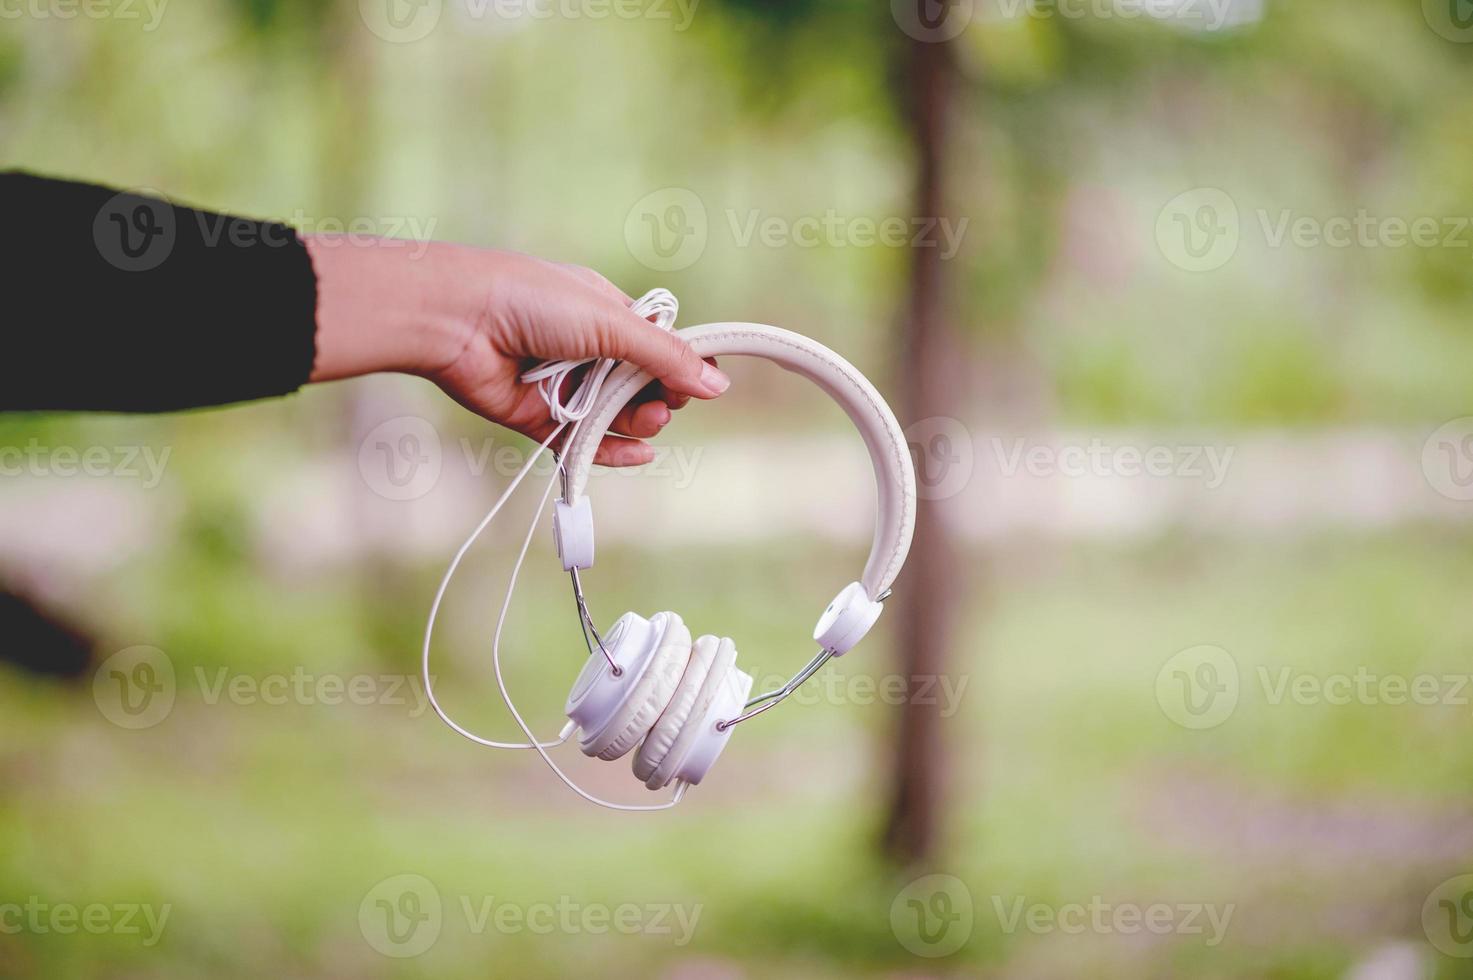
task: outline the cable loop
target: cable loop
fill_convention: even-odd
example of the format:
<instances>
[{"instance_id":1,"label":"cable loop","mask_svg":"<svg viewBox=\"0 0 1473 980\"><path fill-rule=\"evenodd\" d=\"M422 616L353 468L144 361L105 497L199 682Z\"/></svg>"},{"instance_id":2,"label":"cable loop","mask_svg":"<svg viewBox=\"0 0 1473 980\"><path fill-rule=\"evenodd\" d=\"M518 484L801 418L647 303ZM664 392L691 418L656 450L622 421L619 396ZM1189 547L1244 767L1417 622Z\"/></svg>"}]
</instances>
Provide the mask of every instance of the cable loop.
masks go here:
<instances>
[{"instance_id":1,"label":"cable loop","mask_svg":"<svg viewBox=\"0 0 1473 980\"><path fill-rule=\"evenodd\" d=\"M548 362L521 374L522 383L535 383L553 421L558 424L580 421L592 410L601 386L620 360L612 358L589 357ZM676 297L667 289L657 288L651 290L634 302L630 310L644 319L652 319L659 328L669 331L673 330L679 307ZM589 364L593 365L577 388L564 400L561 394L565 382L578 369Z\"/></svg>"},{"instance_id":2,"label":"cable loop","mask_svg":"<svg viewBox=\"0 0 1473 980\"><path fill-rule=\"evenodd\" d=\"M685 794L685 784L679 781L670 800L656 804L621 804L599 798L583 789L555 763L547 750L565 743L575 730L570 721L554 740L538 740L514 703L501 670L500 647L502 632L531 540L545 511L552 489L563 469L557 467L545 487L520 548L510 576L492 639L492 667L497 686L508 712L528 741L506 742L486 738L458 724L440 704L434 692L430 663L434 626L450 582L468 551L529 473L538 459L568 426L572 438L596 401L600 388L619 360L610 358L587 358L546 363L521 375L522 382L537 384L554 423L553 431L544 438L487 513L455 553L436 591L424 632L421 660L421 675L431 707L441 720L459 735L491 749L533 749L562 782L585 800L613 810L644 811L667 809L678 804ZM668 290L656 288L639 299L630 309L666 330L672 330L679 304ZM558 397L564 381L576 368L596 361L565 405Z\"/></svg>"}]
</instances>

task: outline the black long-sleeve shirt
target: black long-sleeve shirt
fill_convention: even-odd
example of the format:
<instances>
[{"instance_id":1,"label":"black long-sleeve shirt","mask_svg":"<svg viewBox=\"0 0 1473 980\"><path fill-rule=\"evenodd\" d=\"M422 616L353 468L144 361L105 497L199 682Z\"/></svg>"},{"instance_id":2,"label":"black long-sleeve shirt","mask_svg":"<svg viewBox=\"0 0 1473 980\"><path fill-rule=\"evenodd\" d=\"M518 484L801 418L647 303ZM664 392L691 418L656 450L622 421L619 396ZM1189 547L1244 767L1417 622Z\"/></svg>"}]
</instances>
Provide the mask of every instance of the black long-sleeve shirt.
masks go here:
<instances>
[{"instance_id":1,"label":"black long-sleeve shirt","mask_svg":"<svg viewBox=\"0 0 1473 980\"><path fill-rule=\"evenodd\" d=\"M294 391L308 379L315 356L316 279L309 255L299 236L288 226L191 209L154 197L12 172L0 174L0 214L7 216L7 233L0 237L0 323L0 410L167 411L281 395Z\"/></svg>"}]
</instances>

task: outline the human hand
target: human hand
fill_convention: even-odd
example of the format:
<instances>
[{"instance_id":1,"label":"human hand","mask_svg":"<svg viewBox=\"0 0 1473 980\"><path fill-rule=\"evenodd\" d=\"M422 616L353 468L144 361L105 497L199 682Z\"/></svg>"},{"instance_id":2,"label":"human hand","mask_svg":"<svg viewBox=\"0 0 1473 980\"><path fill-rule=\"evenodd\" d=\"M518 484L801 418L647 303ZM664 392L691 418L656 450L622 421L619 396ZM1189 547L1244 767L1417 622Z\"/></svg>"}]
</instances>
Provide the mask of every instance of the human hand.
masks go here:
<instances>
[{"instance_id":1,"label":"human hand","mask_svg":"<svg viewBox=\"0 0 1473 980\"><path fill-rule=\"evenodd\" d=\"M448 244L324 236L304 237L318 278L317 355L311 381L324 381L383 371L398 371L427 377L469 410L541 442L556 426L535 385L521 383L519 375L539 361L601 356L631 361L658 378L618 413L610 430L633 438L605 437L594 460L602 465L629 466L651 461L655 451L647 443L691 397L714 398L725 390L730 380L713 365L700 359L683 340L629 311L632 299L593 270L514 253Z\"/></svg>"}]
</instances>

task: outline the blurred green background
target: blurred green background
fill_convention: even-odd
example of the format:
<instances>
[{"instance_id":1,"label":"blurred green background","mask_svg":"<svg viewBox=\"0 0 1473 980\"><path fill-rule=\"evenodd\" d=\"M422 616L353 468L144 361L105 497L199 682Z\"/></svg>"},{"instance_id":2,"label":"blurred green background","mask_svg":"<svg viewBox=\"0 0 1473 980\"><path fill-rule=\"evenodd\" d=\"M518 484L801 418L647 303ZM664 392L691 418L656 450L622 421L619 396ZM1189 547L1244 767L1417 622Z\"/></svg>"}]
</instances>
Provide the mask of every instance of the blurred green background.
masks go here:
<instances>
[{"instance_id":1,"label":"blurred green background","mask_svg":"<svg viewBox=\"0 0 1473 980\"><path fill-rule=\"evenodd\" d=\"M0 475L0 576L14 610L50 624L0 642L0 976L566 976L1451 977L1472 975L1473 725L1473 524L1472 135L1461 90L1473 80L1473 19L1462 0L1063 2L614 2L27 0L0 7L0 162L325 231L347 229L511 248L596 267L633 295L662 284L682 298L681 322L761 320L818 337L870 374L908 427L924 480L917 550L876 637L830 669L835 681L740 728L712 777L666 814L620 815L582 805L531 756L478 749L424 712L417 677L422 620L448 557L528 448L410 378L369 378L246 407L162 417L11 416L0 420L0 445L44 462ZM678 467L595 481L601 560L586 579L597 618L677 609L694 631L734 636L745 668L770 682L805 661L811 617L862 564L872 508L864 455L838 410L781 372L738 362L722 406L687 409L664 438ZM487 733L515 736L489 674L490 630L533 497L524 493L452 586L435 644L437 687L450 710ZM505 637L510 677L538 731L552 733L582 652L563 579L541 531ZM168 907L157 942L121 928L66 932L5 912L6 905ZM480 916L487 906L640 910L642 930L531 926ZM440 899L427 949L385 930L380 900L405 913L401 874ZM141 661L172 676L172 702L128 717L111 685ZM561 750L573 772L608 796L647 803L621 763L597 765ZM107 474L67 475L57 452L101 447ZM304 675L309 693L269 704L252 692ZM408 433L433 465L396 482ZM905 708L874 691L916 674ZM10 313L15 329L46 329L45 310ZM323 693L322 681L366 690L360 704ZM1159 932L1129 919L1159 906L1170 914ZM1329 691L1357 674L1376 679L1346 699ZM886 244L865 231L889 220L908 232ZM118 310L119 331L148 313ZM1140 472L1152 449L1170 465Z\"/></svg>"}]
</instances>

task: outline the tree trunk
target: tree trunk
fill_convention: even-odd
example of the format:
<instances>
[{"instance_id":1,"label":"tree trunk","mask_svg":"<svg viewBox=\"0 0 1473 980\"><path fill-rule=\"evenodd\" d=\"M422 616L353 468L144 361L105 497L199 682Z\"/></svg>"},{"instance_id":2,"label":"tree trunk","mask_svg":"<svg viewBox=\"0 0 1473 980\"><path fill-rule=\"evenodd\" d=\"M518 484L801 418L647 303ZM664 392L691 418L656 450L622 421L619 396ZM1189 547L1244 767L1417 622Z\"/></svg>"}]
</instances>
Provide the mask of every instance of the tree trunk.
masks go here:
<instances>
[{"instance_id":1,"label":"tree trunk","mask_svg":"<svg viewBox=\"0 0 1473 980\"><path fill-rule=\"evenodd\" d=\"M945 766L940 699L920 697L943 670L951 641L960 586L957 553L943 524L937 503L920 500L918 506L914 538L908 561L896 587L900 671L908 680L908 696L899 713L890 810L882 845L887 856L906 867L921 864L935 853L939 835ZM945 312L947 270L937 247L912 248L908 301L900 337L901 403L903 424L910 425L928 417L960 415L954 399L962 384ZM946 43L911 41L906 50L907 115L916 161L915 216L940 219L945 213L945 146L953 80L949 49Z\"/></svg>"}]
</instances>

